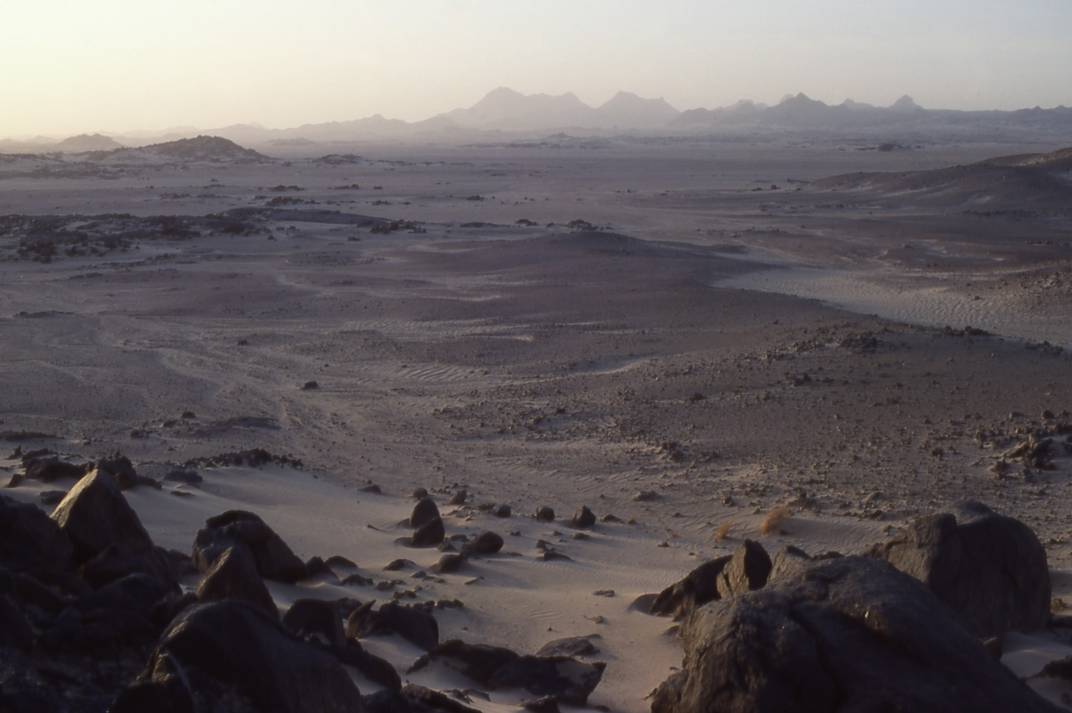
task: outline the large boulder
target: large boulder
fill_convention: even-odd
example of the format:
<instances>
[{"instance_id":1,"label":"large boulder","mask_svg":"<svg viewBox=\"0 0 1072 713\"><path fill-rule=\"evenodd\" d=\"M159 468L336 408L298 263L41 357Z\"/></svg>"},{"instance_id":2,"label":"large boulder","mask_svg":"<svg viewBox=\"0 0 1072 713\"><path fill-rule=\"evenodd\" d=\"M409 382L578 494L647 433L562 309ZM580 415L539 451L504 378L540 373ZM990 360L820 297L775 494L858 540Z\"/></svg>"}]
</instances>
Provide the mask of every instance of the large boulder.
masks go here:
<instances>
[{"instance_id":1,"label":"large boulder","mask_svg":"<svg viewBox=\"0 0 1072 713\"><path fill-rule=\"evenodd\" d=\"M467 555L489 555L498 553L504 545L504 541L502 537L496 533L491 531L485 531L468 542L466 542L462 549L463 554Z\"/></svg>"},{"instance_id":2,"label":"large boulder","mask_svg":"<svg viewBox=\"0 0 1072 713\"><path fill-rule=\"evenodd\" d=\"M114 545L126 551L143 551L152 549L152 541L136 514L124 498L115 479L106 471L95 469L80 479L56 507L51 516L72 543L76 559L81 563L93 558L110 546Z\"/></svg>"},{"instance_id":3,"label":"large boulder","mask_svg":"<svg viewBox=\"0 0 1072 713\"><path fill-rule=\"evenodd\" d=\"M951 711L1039 713L1056 711L999 663L941 601L917 581L874 558L847 557L817 562L793 577L770 584L766 588L708 604L691 614L683 628L685 660L681 671L659 686L652 700L652 713L822 713L906 711L929 713Z\"/></svg>"},{"instance_id":4,"label":"large boulder","mask_svg":"<svg viewBox=\"0 0 1072 713\"><path fill-rule=\"evenodd\" d=\"M978 503L963 503L955 508L955 512L928 516L916 520L889 542L879 546L876 553L898 569L922 581L946 604L961 615L970 628L980 637L999 636L1011 630L1030 631L1044 628L1050 619L1051 583L1045 550L1032 530L1018 520L1000 515Z\"/></svg>"},{"instance_id":5,"label":"large boulder","mask_svg":"<svg viewBox=\"0 0 1072 713\"><path fill-rule=\"evenodd\" d=\"M240 510L231 510L208 519L205 527L197 531L193 551L193 560L200 571L207 571L219 556L236 544L245 545L253 557L258 572L263 578L292 583L304 578L306 574L305 564L269 526L258 515Z\"/></svg>"},{"instance_id":6,"label":"large boulder","mask_svg":"<svg viewBox=\"0 0 1072 713\"><path fill-rule=\"evenodd\" d=\"M732 557L727 555L701 564L682 579L666 588L658 595L650 606L649 613L662 616L672 616L679 619L697 607L720 598L717 585L719 576Z\"/></svg>"},{"instance_id":7,"label":"large boulder","mask_svg":"<svg viewBox=\"0 0 1072 713\"><path fill-rule=\"evenodd\" d=\"M343 667L334 656L287 633L280 624L256 608L242 602L225 601L197 605L186 610L177 617L163 634L144 671L133 686L122 693L111 709L113 713L142 713L148 710L181 710L193 713L362 713L365 709L360 693Z\"/></svg>"},{"instance_id":8,"label":"large boulder","mask_svg":"<svg viewBox=\"0 0 1072 713\"><path fill-rule=\"evenodd\" d=\"M278 610L263 580L258 572L252 556L244 545L239 544L231 547L218 557L203 577L197 589L197 597L201 602L228 600L244 601L261 610L274 619L278 619Z\"/></svg>"},{"instance_id":9,"label":"large boulder","mask_svg":"<svg viewBox=\"0 0 1072 713\"><path fill-rule=\"evenodd\" d=\"M36 506L18 502L0 494L0 565L14 572L26 572L44 577L68 572L73 568L73 548L68 537L53 520Z\"/></svg>"}]
</instances>

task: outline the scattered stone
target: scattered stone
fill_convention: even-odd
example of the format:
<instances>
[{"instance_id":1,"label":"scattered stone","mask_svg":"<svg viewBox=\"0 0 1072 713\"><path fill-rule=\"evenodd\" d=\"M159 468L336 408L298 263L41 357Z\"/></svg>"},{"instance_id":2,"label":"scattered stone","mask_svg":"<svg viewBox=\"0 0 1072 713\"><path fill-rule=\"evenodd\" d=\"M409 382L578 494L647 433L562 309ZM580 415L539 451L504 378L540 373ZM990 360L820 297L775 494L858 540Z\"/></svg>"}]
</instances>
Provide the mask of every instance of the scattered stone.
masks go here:
<instances>
[{"instance_id":1,"label":"scattered stone","mask_svg":"<svg viewBox=\"0 0 1072 713\"><path fill-rule=\"evenodd\" d=\"M302 386L302 390L315 390L319 389L319 385L317 381L313 380L310 380L305 382Z\"/></svg>"},{"instance_id":2,"label":"scattered stone","mask_svg":"<svg viewBox=\"0 0 1072 713\"><path fill-rule=\"evenodd\" d=\"M468 498L468 492L464 489L460 489L453 494L448 503L453 506L459 506L465 504Z\"/></svg>"},{"instance_id":3,"label":"scattered stone","mask_svg":"<svg viewBox=\"0 0 1072 713\"><path fill-rule=\"evenodd\" d=\"M437 518L428 522L418 528L410 538L403 538L404 542L407 546L419 548L434 547L443 542L445 537L445 529L441 519Z\"/></svg>"},{"instance_id":4,"label":"scattered stone","mask_svg":"<svg viewBox=\"0 0 1072 713\"><path fill-rule=\"evenodd\" d=\"M372 494L382 494L382 490L380 486L374 483L370 483L360 488L360 492Z\"/></svg>"},{"instance_id":5,"label":"scattered stone","mask_svg":"<svg viewBox=\"0 0 1072 713\"><path fill-rule=\"evenodd\" d=\"M386 571L397 571L409 567L417 567L416 563L408 559L398 558L385 565L383 569Z\"/></svg>"},{"instance_id":6,"label":"scattered stone","mask_svg":"<svg viewBox=\"0 0 1072 713\"><path fill-rule=\"evenodd\" d=\"M485 531L463 546L462 552L466 555L490 555L498 553L502 548L504 544L503 538L495 532Z\"/></svg>"},{"instance_id":7,"label":"scattered stone","mask_svg":"<svg viewBox=\"0 0 1072 713\"><path fill-rule=\"evenodd\" d=\"M611 589L603 589L601 590L597 590L593 592L593 595L602 597L611 598L616 596L615 590Z\"/></svg>"},{"instance_id":8,"label":"scattered stone","mask_svg":"<svg viewBox=\"0 0 1072 713\"><path fill-rule=\"evenodd\" d=\"M348 558L338 555L334 555L327 558L326 563L329 567L338 568L344 568L357 569L358 565Z\"/></svg>"},{"instance_id":9,"label":"scattered stone","mask_svg":"<svg viewBox=\"0 0 1072 713\"><path fill-rule=\"evenodd\" d=\"M163 479L166 481L183 483L189 485L200 485L203 481L203 477L193 470L182 468L178 468L172 470L165 475Z\"/></svg>"},{"instance_id":10,"label":"scattered stone","mask_svg":"<svg viewBox=\"0 0 1072 713\"><path fill-rule=\"evenodd\" d=\"M543 522L552 522L555 518L555 512L550 506L542 506L535 512L535 520Z\"/></svg>"},{"instance_id":11,"label":"scattered stone","mask_svg":"<svg viewBox=\"0 0 1072 713\"><path fill-rule=\"evenodd\" d=\"M443 574L457 572L464 565L466 558L464 555L455 553L446 553L440 558L437 563L432 566L433 571Z\"/></svg>"},{"instance_id":12,"label":"scattered stone","mask_svg":"<svg viewBox=\"0 0 1072 713\"><path fill-rule=\"evenodd\" d=\"M409 520L409 527L416 529L430 522L441 519L440 513L433 499L424 495L415 505Z\"/></svg>"},{"instance_id":13,"label":"scattered stone","mask_svg":"<svg viewBox=\"0 0 1072 713\"><path fill-rule=\"evenodd\" d=\"M418 500L428 497L428 492L424 487L419 487L413 490L411 497Z\"/></svg>"},{"instance_id":14,"label":"scattered stone","mask_svg":"<svg viewBox=\"0 0 1072 713\"><path fill-rule=\"evenodd\" d=\"M512 513L512 509L509 505L505 504L499 504L492 510L492 514L496 517L503 518L507 518L511 517Z\"/></svg>"},{"instance_id":15,"label":"scattered stone","mask_svg":"<svg viewBox=\"0 0 1072 713\"><path fill-rule=\"evenodd\" d=\"M582 506L574 515L571 521L572 525L577 528L585 529L593 527L596 523L596 517L592 511L586 506Z\"/></svg>"},{"instance_id":16,"label":"scattered stone","mask_svg":"<svg viewBox=\"0 0 1072 713\"><path fill-rule=\"evenodd\" d=\"M634 501L639 502L651 502L656 500L660 497L655 491L649 490L645 490L637 493L633 498Z\"/></svg>"}]
</instances>

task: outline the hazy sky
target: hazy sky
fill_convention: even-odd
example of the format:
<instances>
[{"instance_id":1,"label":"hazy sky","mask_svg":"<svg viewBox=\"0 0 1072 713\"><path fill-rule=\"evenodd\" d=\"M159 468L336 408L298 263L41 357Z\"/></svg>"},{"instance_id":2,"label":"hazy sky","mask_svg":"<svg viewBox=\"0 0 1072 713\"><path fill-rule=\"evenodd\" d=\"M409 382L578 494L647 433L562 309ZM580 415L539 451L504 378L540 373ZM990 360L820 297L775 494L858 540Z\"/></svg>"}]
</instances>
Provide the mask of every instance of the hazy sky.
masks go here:
<instances>
[{"instance_id":1,"label":"hazy sky","mask_svg":"<svg viewBox=\"0 0 1072 713\"><path fill-rule=\"evenodd\" d=\"M355 118L374 113L414 120L473 102L501 84L527 93L572 91L591 105L603 102L619 89L666 98L680 109L728 104L745 97L770 102L799 91L833 103L846 98L887 104L906 92L929 107L978 108L1072 105L1072 0L285 0L0 0L0 136L150 129L187 125L210 128L243 121L276 127Z\"/></svg>"}]
</instances>

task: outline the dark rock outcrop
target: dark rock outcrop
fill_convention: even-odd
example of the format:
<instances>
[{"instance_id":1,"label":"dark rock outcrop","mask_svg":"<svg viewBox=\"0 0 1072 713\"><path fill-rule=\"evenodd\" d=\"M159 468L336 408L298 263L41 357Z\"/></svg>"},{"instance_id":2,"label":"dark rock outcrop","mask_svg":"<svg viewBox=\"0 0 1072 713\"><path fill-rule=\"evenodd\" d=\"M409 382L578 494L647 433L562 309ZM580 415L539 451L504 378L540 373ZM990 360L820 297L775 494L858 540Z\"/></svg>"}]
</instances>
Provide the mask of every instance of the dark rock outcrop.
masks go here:
<instances>
[{"instance_id":1,"label":"dark rock outcrop","mask_svg":"<svg viewBox=\"0 0 1072 713\"><path fill-rule=\"evenodd\" d=\"M346 644L346 635L343 628L342 618L338 605L334 602L317 599L299 599L290 606L284 615L282 621L284 627L299 638L318 641L332 649L342 649Z\"/></svg>"},{"instance_id":2,"label":"dark rock outcrop","mask_svg":"<svg viewBox=\"0 0 1072 713\"><path fill-rule=\"evenodd\" d=\"M719 598L727 598L762 588L766 583L772 568L772 561L762 545L751 540L746 540L725 565L717 578L717 586Z\"/></svg>"},{"instance_id":3,"label":"dark rock outcrop","mask_svg":"<svg viewBox=\"0 0 1072 713\"><path fill-rule=\"evenodd\" d=\"M796 577L774 583L763 589L709 604L693 613L683 628L685 659L683 669L658 687L652 701L652 713L757 713L769 711L784 713L830 713L846 711L908 711L930 713L949 711L1048 713L1056 710L989 655L980 642L958 622L948 608L919 582L874 558L845 557L817 563Z\"/></svg>"},{"instance_id":4,"label":"dark rock outcrop","mask_svg":"<svg viewBox=\"0 0 1072 713\"><path fill-rule=\"evenodd\" d=\"M537 652L536 656L591 656L599 653L599 649L591 642L592 636L577 636L557 639L549 642L540 648Z\"/></svg>"},{"instance_id":5,"label":"dark rock outcrop","mask_svg":"<svg viewBox=\"0 0 1072 713\"><path fill-rule=\"evenodd\" d=\"M203 602L228 600L243 601L263 611L274 619L278 619L278 610L263 580L258 572L252 556L244 545L239 544L228 548L223 554L216 558L212 565L205 574L197 589L197 598Z\"/></svg>"},{"instance_id":6,"label":"dark rock outcrop","mask_svg":"<svg viewBox=\"0 0 1072 713\"><path fill-rule=\"evenodd\" d=\"M0 494L0 565L14 572L26 572L49 579L59 574L69 572L73 566L73 548L67 536L58 525L36 506L18 502Z\"/></svg>"},{"instance_id":7,"label":"dark rock outcrop","mask_svg":"<svg viewBox=\"0 0 1072 713\"><path fill-rule=\"evenodd\" d=\"M563 656L537 656L521 655L502 647L468 644L459 640L449 640L419 659L410 670L418 670L434 662L442 662L482 685L495 689L519 688L538 696L552 696L565 704L584 706L588 697L601 680L605 663L587 663Z\"/></svg>"},{"instance_id":8,"label":"dark rock outcrop","mask_svg":"<svg viewBox=\"0 0 1072 713\"><path fill-rule=\"evenodd\" d=\"M347 618L345 634L350 638L357 639L371 635L396 633L417 646L427 651L435 648L439 642L439 630L436 618L423 606L408 606L392 602L385 603L377 610L372 609L374 602L370 601L352 612Z\"/></svg>"},{"instance_id":9,"label":"dark rock outcrop","mask_svg":"<svg viewBox=\"0 0 1072 713\"><path fill-rule=\"evenodd\" d=\"M200 571L207 571L216 559L229 548L237 544L245 545L253 557L258 572L263 578L292 583L306 576L305 564L259 516L246 511L232 510L208 519L205 527L197 532L193 550L193 560Z\"/></svg>"},{"instance_id":10,"label":"dark rock outcrop","mask_svg":"<svg viewBox=\"0 0 1072 713\"><path fill-rule=\"evenodd\" d=\"M364 703L356 686L334 656L289 634L276 622L256 608L242 602L226 601L198 605L187 609L173 621L161 638L145 670L134 685L122 693L112 708L112 713L143 713L148 710L203 712L249 713L267 711L282 713L364 713Z\"/></svg>"},{"instance_id":11,"label":"dark rock outcrop","mask_svg":"<svg viewBox=\"0 0 1072 713\"><path fill-rule=\"evenodd\" d=\"M717 585L720 574L730 560L732 556L723 556L699 565L681 580L663 590L655 599L650 608L650 614L679 618L687 614L697 607L719 598Z\"/></svg>"},{"instance_id":12,"label":"dark rock outcrop","mask_svg":"<svg viewBox=\"0 0 1072 713\"><path fill-rule=\"evenodd\" d=\"M432 498L425 496L420 498L413 508L409 521L409 527L417 529L432 521L441 519L439 510Z\"/></svg>"},{"instance_id":13,"label":"dark rock outcrop","mask_svg":"<svg viewBox=\"0 0 1072 713\"><path fill-rule=\"evenodd\" d=\"M1044 628L1049 620L1051 585L1045 550L1031 529L1015 519L1000 515L979 503L963 503L954 512L929 516L916 520L891 541L876 548L876 554L900 570L922 581L946 604L961 615L979 637L1000 636L1011 630L1030 631Z\"/></svg>"}]
</instances>

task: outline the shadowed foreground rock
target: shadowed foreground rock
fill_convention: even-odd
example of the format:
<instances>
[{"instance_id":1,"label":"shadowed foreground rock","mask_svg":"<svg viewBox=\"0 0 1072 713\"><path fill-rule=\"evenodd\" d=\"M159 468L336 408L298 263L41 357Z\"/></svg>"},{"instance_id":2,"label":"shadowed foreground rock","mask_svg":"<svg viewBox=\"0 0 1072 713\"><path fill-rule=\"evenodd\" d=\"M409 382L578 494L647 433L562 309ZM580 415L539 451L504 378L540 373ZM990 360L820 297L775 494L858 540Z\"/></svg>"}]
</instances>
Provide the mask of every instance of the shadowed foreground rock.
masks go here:
<instances>
[{"instance_id":1,"label":"shadowed foreground rock","mask_svg":"<svg viewBox=\"0 0 1072 713\"><path fill-rule=\"evenodd\" d=\"M200 583L196 593L198 599L202 602L224 600L244 601L259 608L274 619L278 619L278 611L267 588L257 570L251 554L245 546L240 544L229 548L216 559Z\"/></svg>"},{"instance_id":2,"label":"shadowed foreground rock","mask_svg":"<svg viewBox=\"0 0 1072 713\"><path fill-rule=\"evenodd\" d=\"M720 598L717 587L719 576L727 564L731 560L731 556L723 556L699 565L681 580L663 590L655 599L647 613L664 616L683 617L697 607Z\"/></svg>"},{"instance_id":3,"label":"shadowed foreground rock","mask_svg":"<svg viewBox=\"0 0 1072 713\"><path fill-rule=\"evenodd\" d=\"M363 713L364 705L359 691L335 657L290 635L276 622L256 608L241 602L226 601L199 605L188 609L178 616L163 635L138 682L121 694L111 713L144 713L148 711L180 711L191 713Z\"/></svg>"},{"instance_id":4,"label":"shadowed foreground rock","mask_svg":"<svg viewBox=\"0 0 1072 713\"><path fill-rule=\"evenodd\" d=\"M670 677L655 691L652 713L875 713L886 712L941 713L952 711L1036 713L1057 711L987 653L983 646L929 590L885 563L871 558L847 557L817 563L797 576L755 592L712 603L694 612L683 628L685 659L682 671Z\"/></svg>"},{"instance_id":5,"label":"shadowed foreground rock","mask_svg":"<svg viewBox=\"0 0 1072 713\"><path fill-rule=\"evenodd\" d=\"M964 617L965 622L979 637L1000 636L1011 630L1030 631L1042 629L1049 623L1051 586L1045 550L1032 530L1019 521L996 513L980 503L964 503L955 508L955 512L928 516L916 520L891 541L876 548L876 553L898 569L922 581L944 602Z\"/></svg>"}]
</instances>

